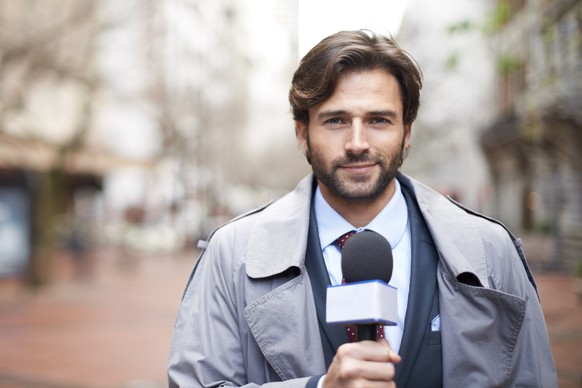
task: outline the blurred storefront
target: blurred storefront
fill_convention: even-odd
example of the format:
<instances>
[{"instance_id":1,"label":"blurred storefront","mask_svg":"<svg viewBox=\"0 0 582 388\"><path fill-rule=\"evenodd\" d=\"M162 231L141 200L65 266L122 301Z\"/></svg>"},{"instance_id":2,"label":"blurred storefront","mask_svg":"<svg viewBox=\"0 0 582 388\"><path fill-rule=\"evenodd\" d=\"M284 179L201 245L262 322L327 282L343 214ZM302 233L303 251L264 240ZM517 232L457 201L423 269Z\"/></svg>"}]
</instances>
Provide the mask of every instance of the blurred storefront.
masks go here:
<instances>
[{"instance_id":1,"label":"blurred storefront","mask_svg":"<svg viewBox=\"0 0 582 388\"><path fill-rule=\"evenodd\" d=\"M33 139L26 139L0 134L0 277L11 276L21 276L30 270L30 261L34 246L41 245L47 251L59 243L66 244L67 249L79 245L78 234L73 228L81 222L94 225L99 219L99 204L101 200L103 187L103 177L112 169L132 167L149 168L147 164L134 162L100 151L88 149L81 149L65 154L62 148Z\"/></svg>"},{"instance_id":2,"label":"blurred storefront","mask_svg":"<svg viewBox=\"0 0 582 388\"><path fill-rule=\"evenodd\" d=\"M0 277L10 275L19 274L26 270L28 264L30 251L30 210L30 195L27 189L26 180L24 176L13 171L0 171Z\"/></svg>"}]
</instances>

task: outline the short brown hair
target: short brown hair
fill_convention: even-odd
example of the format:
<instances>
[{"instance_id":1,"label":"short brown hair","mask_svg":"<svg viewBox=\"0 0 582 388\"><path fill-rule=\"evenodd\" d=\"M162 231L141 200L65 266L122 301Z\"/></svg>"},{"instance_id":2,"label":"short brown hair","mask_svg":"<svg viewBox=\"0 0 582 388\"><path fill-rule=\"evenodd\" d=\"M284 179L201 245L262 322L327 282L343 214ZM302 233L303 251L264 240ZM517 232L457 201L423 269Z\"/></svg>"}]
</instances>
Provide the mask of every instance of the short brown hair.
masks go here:
<instances>
[{"instance_id":1,"label":"short brown hair","mask_svg":"<svg viewBox=\"0 0 582 388\"><path fill-rule=\"evenodd\" d=\"M341 75L347 71L360 70L371 70L377 68L382 68L395 77L398 81L403 107L403 124L411 124L415 119L418 111L420 90L422 86L422 73L415 60L407 53L399 48L392 38L364 30L338 32L324 39L307 53L303 58L293 77L289 97L294 120L302 122L307 125L309 121L308 109L324 101L332 95Z\"/></svg>"}]
</instances>

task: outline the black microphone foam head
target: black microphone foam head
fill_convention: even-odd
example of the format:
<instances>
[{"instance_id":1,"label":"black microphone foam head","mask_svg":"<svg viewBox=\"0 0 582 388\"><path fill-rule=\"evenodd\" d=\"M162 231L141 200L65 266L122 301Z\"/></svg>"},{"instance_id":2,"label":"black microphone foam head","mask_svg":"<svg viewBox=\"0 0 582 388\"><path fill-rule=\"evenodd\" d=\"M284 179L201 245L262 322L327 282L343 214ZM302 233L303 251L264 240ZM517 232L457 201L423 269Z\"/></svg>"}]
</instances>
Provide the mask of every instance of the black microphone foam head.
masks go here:
<instances>
[{"instance_id":1,"label":"black microphone foam head","mask_svg":"<svg viewBox=\"0 0 582 388\"><path fill-rule=\"evenodd\" d=\"M393 267L393 260L391 248L389 243L382 235L370 230L364 230L351 236L345 244L342 250L342 269L344 280L348 283L373 280L380 280L388 283L392 275Z\"/></svg>"}]
</instances>

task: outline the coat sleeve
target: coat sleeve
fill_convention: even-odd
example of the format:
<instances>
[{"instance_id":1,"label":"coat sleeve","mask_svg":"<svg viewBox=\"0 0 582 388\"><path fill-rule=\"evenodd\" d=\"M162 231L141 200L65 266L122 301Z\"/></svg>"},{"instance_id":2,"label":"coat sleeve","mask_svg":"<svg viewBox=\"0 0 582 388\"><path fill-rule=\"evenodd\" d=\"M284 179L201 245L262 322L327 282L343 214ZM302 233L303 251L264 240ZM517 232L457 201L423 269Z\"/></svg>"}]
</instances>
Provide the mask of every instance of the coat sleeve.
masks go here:
<instances>
[{"instance_id":1,"label":"coat sleeve","mask_svg":"<svg viewBox=\"0 0 582 388\"><path fill-rule=\"evenodd\" d=\"M260 360L249 360L245 340L241 335L245 324L237 308L236 281L237 273L240 269L240 261L233 257L233 235L218 233L211 239L206 250L202 253L186 287L174 329L174 334L170 351L168 367L168 378L170 387L305 387L310 377L279 382L266 383L270 379L266 376L264 381L248 381L246 369L249 363L265 363L264 359Z\"/></svg>"},{"instance_id":2,"label":"coat sleeve","mask_svg":"<svg viewBox=\"0 0 582 388\"><path fill-rule=\"evenodd\" d=\"M512 360L511 374L508 386L547 387L558 387L557 375L553 358L545 321L535 284L532 280L528 267L523 265L523 252L519 252L510 238L505 238L505 248L507 263L499 263L504 267L493 273L498 273L496 281L503 292L512 293L521 297L525 300L525 313L522 325L516 342Z\"/></svg>"},{"instance_id":3,"label":"coat sleeve","mask_svg":"<svg viewBox=\"0 0 582 388\"><path fill-rule=\"evenodd\" d=\"M506 361L500 366L503 371L503 386L544 387L557 387L557 375L553 358L545 321L534 279L528 268L525 256L520 244L516 244L516 239L501 225L482 220L481 229L483 234L486 257L490 299L496 301L497 311L492 315L484 318L506 323L499 326L498 347L504 351L498 356ZM514 319L518 316L523 317L519 320Z\"/></svg>"},{"instance_id":4,"label":"coat sleeve","mask_svg":"<svg viewBox=\"0 0 582 388\"><path fill-rule=\"evenodd\" d=\"M441 314L443 350L443 386L498 387L557 387L557 378L546 327L538 296L512 240L503 228L488 221L477 219L480 231L482 246L472 251L475 256L483 254L482 261L475 257L473 262L484 263L484 276L456 276L443 269L439 276L440 308ZM476 279L486 279L487 284L482 284Z\"/></svg>"}]
</instances>

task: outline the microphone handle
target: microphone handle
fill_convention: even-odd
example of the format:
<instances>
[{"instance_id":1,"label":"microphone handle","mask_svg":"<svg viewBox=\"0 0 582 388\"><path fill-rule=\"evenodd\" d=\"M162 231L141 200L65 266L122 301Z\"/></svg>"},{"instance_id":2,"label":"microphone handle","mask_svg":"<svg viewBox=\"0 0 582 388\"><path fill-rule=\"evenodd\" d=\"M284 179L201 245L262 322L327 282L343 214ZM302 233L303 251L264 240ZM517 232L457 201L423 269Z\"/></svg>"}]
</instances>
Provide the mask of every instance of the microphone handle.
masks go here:
<instances>
[{"instance_id":1,"label":"microphone handle","mask_svg":"<svg viewBox=\"0 0 582 388\"><path fill-rule=\"evenodd\" d=\"M368 340L372 341L376 341L377 337L377 325L375 324L362 324L360 325L356 325L356 338L358 342L361 341Z\"/></svg>"}]
</instances>

